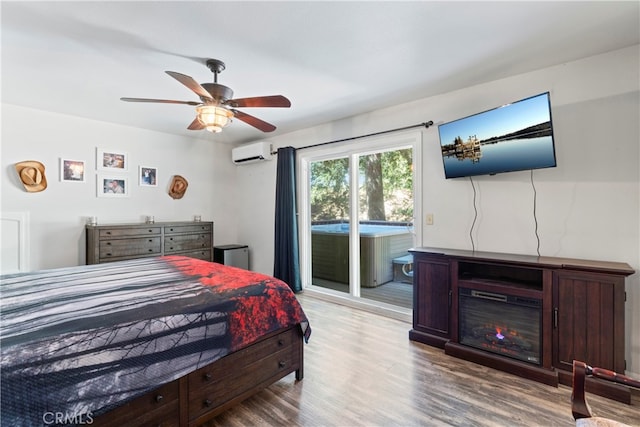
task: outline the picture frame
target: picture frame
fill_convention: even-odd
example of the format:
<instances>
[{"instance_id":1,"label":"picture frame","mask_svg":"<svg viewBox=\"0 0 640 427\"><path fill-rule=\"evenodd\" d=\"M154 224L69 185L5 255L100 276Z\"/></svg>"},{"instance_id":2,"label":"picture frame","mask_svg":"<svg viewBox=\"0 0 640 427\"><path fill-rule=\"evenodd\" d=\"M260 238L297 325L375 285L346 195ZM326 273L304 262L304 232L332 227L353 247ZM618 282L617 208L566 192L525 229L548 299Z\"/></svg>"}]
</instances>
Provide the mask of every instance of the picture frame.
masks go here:
<instances>
[{"instance_id":1,"label":"picture frame","mask_svg":"<svg viewBox=\"0 0 640 427\"><path fill-rule=\"evenodd\" d=\"M129 181L127 177L105 174L99 174L97 178L97 197L109 197L114 198L129 197Z\"/></svg>"},{"instance_id":2,"label":"picture frame","mask_svg":"<svg viewBox=\"0 0 640 427\"><path fill-rule=\"evenodd\" d=\"M122 172L126 172L128 169L128 153L119 150L96 148L96 164L98 170L107 170L111 172L117 171Z\"/></svg>"},{"instance_id":3,"label":"picture frame","mask_svg":"<svg viewBox=\"0 0 640 427\"><path fill-rule=\"evenodd\" d=\"M158 170L156 167L144 166L140 165L138 169L138 176L139 186L148 187L157 187L158 177Z\"/></svg>"},{"instance_id":4,"label":"picture frame","mask_svg":"<svg viewBox=\"0 0 640 427\"><path fill-rule=\"evenodd\" d=\"M86 165L84 160L75 160L63 158L60 158L60 182L73 182L82 183L86 182Z\"/></svg>"}]
</instances>

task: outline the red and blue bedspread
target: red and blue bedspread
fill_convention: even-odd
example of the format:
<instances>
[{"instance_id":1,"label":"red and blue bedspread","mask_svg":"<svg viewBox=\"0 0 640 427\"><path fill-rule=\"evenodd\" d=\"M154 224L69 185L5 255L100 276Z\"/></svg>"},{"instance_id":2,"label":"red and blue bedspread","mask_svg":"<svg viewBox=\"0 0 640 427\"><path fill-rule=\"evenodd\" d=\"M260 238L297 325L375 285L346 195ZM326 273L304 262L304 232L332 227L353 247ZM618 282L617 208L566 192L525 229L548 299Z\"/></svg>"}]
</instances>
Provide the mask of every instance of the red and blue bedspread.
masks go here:
<instances>
[{"instance_id":1,"label":"red and blue bedspread","mask_svg":"<svg viewBox=\"0 0 640 427\"><path fill-rule=\"evenodd\" d=\"M88 420L253 343L264 335L288 326L299 325L306 340L311 332L307 318L291 289L283 282L272 277L236 268L180 256L166 256L128 261L57 269L1 276L0 280L1 426L42 426L55 414L63 414L67 419Z\"/></svg>"}]
</instances>

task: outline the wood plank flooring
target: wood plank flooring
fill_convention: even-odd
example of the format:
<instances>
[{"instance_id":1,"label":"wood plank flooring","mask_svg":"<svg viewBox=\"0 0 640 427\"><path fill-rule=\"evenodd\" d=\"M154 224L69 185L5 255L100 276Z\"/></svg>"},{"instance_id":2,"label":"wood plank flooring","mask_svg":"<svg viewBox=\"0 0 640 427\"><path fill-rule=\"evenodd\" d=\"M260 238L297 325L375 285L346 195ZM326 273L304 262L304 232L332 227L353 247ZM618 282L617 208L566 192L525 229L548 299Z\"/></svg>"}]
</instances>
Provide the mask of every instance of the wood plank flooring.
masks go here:
<instances>
[{"instance_id":1,"label":"wood plank flooring","mask_svg":"<svg viewBox=\"0 0 640 427\"><path fill-rule=\"evenodd\" d=\"M410 341L408 335L411 324L318 299L304 293L298 295L312 327L311 340L305 347L305 377L297 383L292 374L216 418L212 425L225 427L242 426L373 426L575 426L570 409L570 387L555 388L445 355L442 350ZM632 406L589 394L589 401L595 415L608 416L631 425L640 426L640 400L636 394Z\"/></svg>"}]
</instances>

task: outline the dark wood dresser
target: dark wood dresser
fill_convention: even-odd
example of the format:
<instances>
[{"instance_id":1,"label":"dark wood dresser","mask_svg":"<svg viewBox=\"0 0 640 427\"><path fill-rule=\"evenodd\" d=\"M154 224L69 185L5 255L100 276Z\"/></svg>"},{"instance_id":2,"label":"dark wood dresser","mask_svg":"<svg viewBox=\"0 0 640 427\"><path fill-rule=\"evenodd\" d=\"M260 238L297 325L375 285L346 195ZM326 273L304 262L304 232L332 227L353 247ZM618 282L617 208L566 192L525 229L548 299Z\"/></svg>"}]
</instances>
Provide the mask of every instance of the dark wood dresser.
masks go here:
<instances>
[{"instance_id":1,"label":"dark wood dresser","mask_svg":"<svg viewBox=\"0 0 640 427\"><path fill-rule=\"evenodd\" d=\"M164 222L149 224L86 225L86 264L94 264L163 255L181 255L209 261L213 261L213 222Z\"/></svg>"},{"instance_id":2,"label":"dark wood dresser","mask_svg":"<svg viewBox=\"0 0 640 427\"><path fill-rule=\"evenodd\" d=\"M626 369L625 352L625 278L635 271L626 263L480 252L435 248L416 248L411 251L414 258L414 307L413 328L409 334L410 339L445 349L445 353L551 385L571 385L573 359L585 360L589 363L624 375ZM593 392L627 403L631 402L629 388L607 386L593 381L588 385ZM505 328L511 332L507 339L501 333ZM529 355L529 348L535 348L535 354Z\"/></svg>"}]
</instances>

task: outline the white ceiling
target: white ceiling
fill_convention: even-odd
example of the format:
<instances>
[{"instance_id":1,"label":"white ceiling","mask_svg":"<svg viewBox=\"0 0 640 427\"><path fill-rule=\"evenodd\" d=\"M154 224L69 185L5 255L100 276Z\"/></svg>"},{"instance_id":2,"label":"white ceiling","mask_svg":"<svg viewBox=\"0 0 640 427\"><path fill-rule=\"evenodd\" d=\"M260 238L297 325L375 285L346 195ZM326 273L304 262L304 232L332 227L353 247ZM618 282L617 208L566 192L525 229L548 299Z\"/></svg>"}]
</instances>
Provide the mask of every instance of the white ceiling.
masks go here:
<instances>
[{"instance_id":1,"label":"white ceiling","mask_svg":"<svg viewBox=\"0 0 640 427\"><path fill-rule=\"evenodd\" d=\"M176 134L209 138L220 142L236 144L268 136L237 119L219 135L185 129L195 117L193 106L121 102L119 97L133 97L199 101L197 96L163 71L168 70L187 74L200 83L213 82L213 76L203 63L208 58L217 58L227 63L217 82L233 88L235 98L281 94L292 100L291 109L263 108L240 109L277 126L275 135L553 65L640 43L640 1L535 2L385 1L331 2L290 1L278 2L215 1L66 2L1 1L2 102Z\"/></svg>"}]
</instances>

